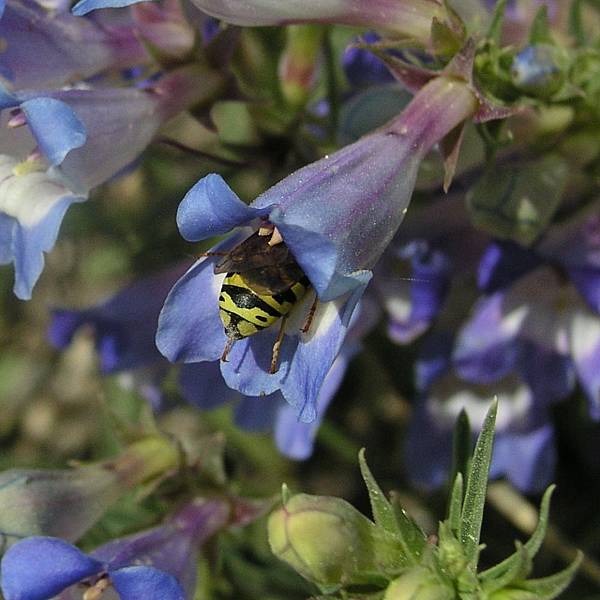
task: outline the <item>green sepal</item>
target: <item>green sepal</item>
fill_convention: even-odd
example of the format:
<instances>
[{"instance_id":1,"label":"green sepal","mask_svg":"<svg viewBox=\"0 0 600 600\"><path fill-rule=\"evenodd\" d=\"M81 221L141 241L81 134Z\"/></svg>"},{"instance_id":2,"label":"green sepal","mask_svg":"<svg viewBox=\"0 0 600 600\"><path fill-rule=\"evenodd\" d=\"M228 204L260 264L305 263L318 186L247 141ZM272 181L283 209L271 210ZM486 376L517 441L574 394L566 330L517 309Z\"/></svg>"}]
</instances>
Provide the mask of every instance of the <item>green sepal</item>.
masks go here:
<instances>
[{"instance_id":1,"label":"green sepal","mask_svg":"<svg viewBox=\"0 0 600 600\"><path fill-rule=\"evenodd\" d=\"M489 169L467 194L467 205L474 225L500 238L511 239L523 245L530 245L545 231L559 205L570 174L570 168L567 160L557 154L549 154L524 166L516 165L496 166Z\"/></svg>"},{"instance_id":2,"label":"green sepal","mask_svg":"<svg viewBox=\"0 0 600 600\"><path fill-rule=\"evenodd\" d=\"M481 432L477 440L465 491L465 496L462 513L462 520L459 531L459 539L462 544L466 558L476 567L479 549L479 541L483 516L488 478L492 455L494 435L494 429L497 411L497 399L494 399L486 415Z\"/></svg>"},{"instance_id":3,"label":"green sepal","mask_svg":"<svg viewBox=\"0 0 600 600\"><path fill-rule=\"evenodd\" d=\"M510 567L502 573L499 577L488 579L482 583L483 590L488 594L504 588L516 581L525 579L531 571L532 565L532 557L528 552L524 545L517 541L515 543L516 547L516 551L510 558L512 559Z\"/></svg>"},{"instance_id":4,"label":"green sepal","mask_svg":"<svg viewBox=\"0 0 600 600\"><path fill-rule=\"evenodd\" d=\"M547 577L525 581L515 585L514 591L523 595L509 595L513 588L506 588L489 597L492 600L500 599L504 597L512 599L522 600L551 600L558 597L571 582L575 574L583 559L583 553L578 552L576 557L572 563L566 568L558 573Z\"/></svg>"},{"instance_id":5,"label":"green sepal","mask_svg":"<svg viewBox=\"0 0 600 600\"><path fill-rule=\"evenodd\" d=\"M359 451L359 462L362 476L368 491L374 520L378 526L397 537L410 563L417 563L421 556L426 540L426 536L416 524L399 505L396 511L379 486L368 467L365 457L365 448Z\"/></svg>"},{"instance_id":6,"label":"green sepal","mask_svg":"<svg viewBox=\"0 0 600 600\"><path fill-rule=\"evenodd\" d=\"M548 523L551 498L556 486L551 484L546 490L541 501L539 518L535 530L523 547L530 559L533 559L539 550L543 542L546 532ZM517 552L498 564L482 572L479 576L484 585L491 581L503 578L506 572L514 570L516 563L518 565L520 558Z\"/></svg>"},{"instance_id":7,"label":"green sepal","mask_svg":"<svg viewBox=\"0 0 600 600\"><path fill-rule=\"evenodd\" d=\"M454 56L462 47L464 43L464 31L462 36L453 29L446 23L434 17L432 21L431 30L431 43L433 52L435 55L447 60Z\"/></svg>"}]
</instances>

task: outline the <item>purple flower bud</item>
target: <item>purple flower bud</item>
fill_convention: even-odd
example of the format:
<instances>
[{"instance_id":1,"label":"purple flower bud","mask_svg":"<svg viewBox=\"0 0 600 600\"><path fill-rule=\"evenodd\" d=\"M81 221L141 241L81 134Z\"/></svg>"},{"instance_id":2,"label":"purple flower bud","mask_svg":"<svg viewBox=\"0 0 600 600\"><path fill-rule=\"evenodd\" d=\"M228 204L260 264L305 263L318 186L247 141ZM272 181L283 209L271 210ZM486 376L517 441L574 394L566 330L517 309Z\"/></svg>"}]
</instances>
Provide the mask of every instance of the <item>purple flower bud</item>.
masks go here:
<instances>
[{"instance_id":1,"label":"purple flower bud","mask_svg":"<svg viewBox=\"0 0 600 600\"><path fill-rule=\"evenodd\" d=\"M58 86L88 78L109 69L116 69L135 65L148 59L133 27L119 28L103 27L89 19L78 19L67 13L52 14L43 9L41 5L33 0L7 0L5 11L0 20L0 36L3 40L3 50L0 54L0 74L11 82L14 89L41 88L48 86Z\"/></svg>"},{"instance_id":2,"label":"purple flower bud","mask_svg":"<svg viewBox=\"0 0 600 600\"><path fill-rule=\"evenodd\" d=\"M446 15L442 2L435 0L376 0L369 2L362 0L310 0L303 2L284 2L277 0L229 0L225 2L218 0L194 0L195 4L203 11L215 17L234 24L248 26L277 25L297 23L336 23L385 30L400 36L413 38L424 44L428 43L433 17L443 19Z\"/></svg>"}]
</instances>

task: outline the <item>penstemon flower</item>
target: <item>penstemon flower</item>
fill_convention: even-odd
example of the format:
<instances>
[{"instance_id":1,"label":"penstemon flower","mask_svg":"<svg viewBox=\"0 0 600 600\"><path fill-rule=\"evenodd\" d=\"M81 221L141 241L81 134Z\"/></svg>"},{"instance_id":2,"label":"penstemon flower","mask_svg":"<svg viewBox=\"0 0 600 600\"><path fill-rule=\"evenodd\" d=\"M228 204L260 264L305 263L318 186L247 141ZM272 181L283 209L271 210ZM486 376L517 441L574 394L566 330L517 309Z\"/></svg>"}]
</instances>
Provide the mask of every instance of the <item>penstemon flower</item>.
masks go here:
<instances>
[{"instance_id":1,"label":"penstemon flower","mask_svg":"<svg viewBox=\"0 0 600 600\"><path fill-rule=\"evenodd\" d=\"M309 422L315 418L315 402L322 383L340 349L356 303L371 276L371 270L393 237L405 214L420 162L427 152L451 130L475 113L478 103L468 84L456 78L442 76L426 84L401 115L380 130L294 173L262 194L249 206L244 205L219 176L209 175L196 184L183 200L178 211L177 222L184 238L194 241L225 233L236 227L248 226L246 236L259 229L268 232L272 244L282 243L316 293L315 311L309 309L313 294L308 294L278 335L275 327L238 340L225 332L219 311L219 296L224 277L213 272L221 259L212 255L199 260L179 281L168 296L160 318L157 339L157 347L171 361L196 362L217 360L228 353L228 361L221 364L222 373L228 385L248 396L268 395L278 390L297 411L300 419ZM212 251L225 254L240 241L239 237L226 240Z\"/></svg>"},{"instance_id":2,"label":"penstemon flower","mask_svg":"<svg viewBox=\"0 0 600 600\"><path fill-rule=\"evenodd\" d=\"M197 550L204 542L228 523L231 509L227 501L197 499L184 507L161 526L107 543L87 555L61 539L48 537L30 537L16 544L7 552L2 561L1 587L5 600L27 599L32 600L48 600L58 595L64 600L74 599L79 596L76 584L88 586L87 597L98 597L111 585L122 600L134 600L141 597L160 598L167 600L193 600L195 587L197 566ZM35 572L31 571L31 564L36 564Z\"/></svg>"}]
</instances>

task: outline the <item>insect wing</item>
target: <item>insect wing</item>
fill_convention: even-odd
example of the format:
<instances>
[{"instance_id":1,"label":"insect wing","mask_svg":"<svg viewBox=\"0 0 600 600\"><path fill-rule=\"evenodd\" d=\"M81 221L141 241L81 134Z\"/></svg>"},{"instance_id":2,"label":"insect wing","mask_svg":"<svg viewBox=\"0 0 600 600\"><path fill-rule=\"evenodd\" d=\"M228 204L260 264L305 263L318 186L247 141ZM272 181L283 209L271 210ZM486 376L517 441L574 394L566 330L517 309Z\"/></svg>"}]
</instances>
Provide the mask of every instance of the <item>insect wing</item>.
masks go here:
<instances>
[{"instance_id":1,"label":"insect wing","mask_svg":"<svg viewBox=\"0 0 600 600\"><path fill-rule=\"evenodd\" d=\"M251 290L259 294L268 295L274 295L285 291L305 277L303 272L294 260L292 263L283 265L272 265L250 270L243 273L243 278L245 282Z\"/></svg>"}]
</instances>

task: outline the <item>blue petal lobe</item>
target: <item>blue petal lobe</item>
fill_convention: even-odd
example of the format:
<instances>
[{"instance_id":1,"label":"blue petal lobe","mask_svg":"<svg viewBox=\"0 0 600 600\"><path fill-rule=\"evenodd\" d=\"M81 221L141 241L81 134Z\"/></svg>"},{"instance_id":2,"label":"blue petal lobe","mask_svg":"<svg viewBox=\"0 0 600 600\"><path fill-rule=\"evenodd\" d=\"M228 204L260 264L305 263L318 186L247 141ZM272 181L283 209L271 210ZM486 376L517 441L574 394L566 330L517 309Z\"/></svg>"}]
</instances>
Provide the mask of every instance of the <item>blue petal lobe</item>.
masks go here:
<instances>
[{"instance_id":1,"label":"blue petal lobe","mask_svg":"<svg viewBox=\"0 0 600 600\"><path fill-rule=\"evenodd\" d=\"M276 393L266 396L252 397L244 396L234 409L234 421L237 426L245 431L257 433L267 431L272 427L278 407L285 404L281 394Z\"/></svg>"},{"instance_id":2,"label":"blue petal lobe","mask_svg":"<svg viewBox=\"0 0 600 600\"><path fill-rule=\"evenodd\" d=\"M6 108L10 108L18 106L20 104L20 100L13 94L0 82L0 111ZM4 2L1 7L2 12L4 8Z\"/></svg>"},{"instance_id":3,"label":"blue petal lobe","mask_svg":"<svg viewBox=\"0 0 600 600\"><path fill-rule=\"evenodd\" d=\"M109 573L114 587L122 600L186 600L180 585L173 576L152 567L139 566L121 568Z\"/></svg>"},{"instance_id":4,"label":"blue petal lobe","mask_svg":"<svg viewBox=\"0 0 600 600\"><path fill-rule=\"evenodd\" d=\"M212 174L203 178L190 189L180 204L177 213L177 224L182 236L189 241L197 241L226 233L235 227L246 223L255 218L267 215L271 207L257 209L249 207L243 203L219 175Z\"/></svg>"},{"instance_id":5,"label":"blue petal lobe","mask_svg":"<svg viewBox=\"0 0 600 600\"><path fill-rule=\"evenodd\" d=\"M239 398L239 393L226 385L221 373L218 361L207 361L196 363L189 363L182 366L180 374L180 384L182 395L187 402L203 410L209 410Z\"/></svg>"},{"instance_id":6,"label":"blue petal lobe","mask_svg":"<svg viewBox=\"0 0 600 600\"><path fill-rule=\"evenodd\" d=\"M58 538L44 537L32 537L20 541L9 549L2 560L1 571L2 592L6 600L46 600L52 598L61 591L71 585L103 570L103 564L81 552L78 548Z\"/></svg>"},{"instance_id":7,"label":"blue petal lobe","mask_svg":"<svg viewBox=\"0 0 600 600\"><path fill-rule=\"evenodd\" d=\"M32 290L43 269L44 263L43 252L48 252L55 244L63 217L71 204L84 201L84 196L64 196L54 205L41 221L31 227L18 224L14 227L12 245L14 254L15 274L14 292L17 297L23 300L31 299Z\"/></svg>"},{"instance_id":8,"label":"blue petal lobe","mask_svg":"<svg viewBox=\"0 0 600 600\"><path fill-rule=\"evenodd\" d=\"M28 124L38 144L40 149L52 165L59 165L71 150L85 145L87 135L85 127L72 108L62 101L52 98L41 97L24 101L21 107L27 118Z\"/></svg>"},{"instance_id":9,"label":"blue petal lobe","mask_svg":"<svg viewBox=\"0 0 600 600\"><path fill-rule=\"evenodd\" d=\"M72 14L78 16L82 16L94 10L108 8L121 8L144 1L146 0L81 0L71 10Z\"/></svg>"},{"instance_id":10,"label":"blue petal lobe","mask_svg":"<svg viewBox=\"0 0 600 600\"><path fill-rule=\"evenodd\" d=\"M219 278L214 275L213 270L217 257L209 257L196 262L176 283L167 297L159 317L156 338L156 345L160 352L172 362L180 361L187 362L214 361L220 358L227 340L219 315L218 300L221 283Z\"/></svg>"}]
</instances>

